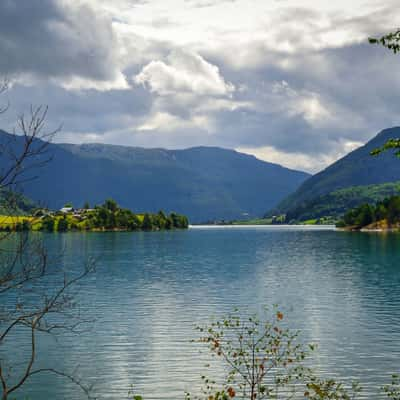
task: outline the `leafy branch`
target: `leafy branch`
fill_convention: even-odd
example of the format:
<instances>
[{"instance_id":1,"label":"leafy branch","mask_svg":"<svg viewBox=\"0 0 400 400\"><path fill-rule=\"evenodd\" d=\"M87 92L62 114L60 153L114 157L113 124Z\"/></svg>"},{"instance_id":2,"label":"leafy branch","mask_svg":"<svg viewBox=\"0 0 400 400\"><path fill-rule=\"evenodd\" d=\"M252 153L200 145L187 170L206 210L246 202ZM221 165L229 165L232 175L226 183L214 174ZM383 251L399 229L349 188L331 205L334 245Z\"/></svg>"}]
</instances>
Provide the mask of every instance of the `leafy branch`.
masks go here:
<instances>
[{"instance_id":1,"label":"leafy branch","mask_svg":"<svg viewBox=\"0 0 400 400\"><path fill-rule=\"evenodd\" d=\"M400 29L399 29L394 32L392 32L383 36L379 38L369 38L369 43L374 44L382 45L383 46L394 52L394 54L398 53L400 50Z\"/></svg>"}]
</instances>

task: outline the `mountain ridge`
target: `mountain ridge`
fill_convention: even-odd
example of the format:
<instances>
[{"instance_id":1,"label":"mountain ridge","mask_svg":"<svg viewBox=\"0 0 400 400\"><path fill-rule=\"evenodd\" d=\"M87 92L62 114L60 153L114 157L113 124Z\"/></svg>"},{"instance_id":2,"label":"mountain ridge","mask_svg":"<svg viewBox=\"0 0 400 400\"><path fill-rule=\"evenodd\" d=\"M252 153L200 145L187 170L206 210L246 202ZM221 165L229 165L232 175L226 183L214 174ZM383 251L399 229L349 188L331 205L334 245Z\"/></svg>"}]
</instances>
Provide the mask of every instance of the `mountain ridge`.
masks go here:
<instances>
[{"instance_id":1,"label":"mountain ridge","mask_svg":"<svg viewBox=\"0 0 400 400\"><path fill-rule=\"evenodd\" d=\"M332 164L320 172L307 179L300 187L281 202L277 206L266 214L274 214L278 213L285 214L291 213L297 208L307 208L308 203L319 197L327 195L338 190L359 186L378 185L386 183L399 181L400 177L400 160L391 152L386 152L378 156L370 156L371 151L381 146L388 140L396 137L400 137L400 127L396 126L382 130L364 145L354 150Z\"/></svg>"},{"instance_id":2,"label":"mountain ridge","mask_svg":"<svg viewBox=\"0 0 400 400\"><path fill-rule=\"evenodd\" d=\"M266 204L272 207L301 184L310 175L304 172L292 170L279 165L265 162L255 157L232 150L215 147L199 146L187 149L171 150L101 144L66 144L50 143L48 151L53 157L51 163L43 167L38 174L40 179L24 184L24 194L36 201L40 201L51 208L59 208L69 201L78 206L88 201L92 204L99 204L109 197L113 198L122 206L138 212L156 212L162 208L167 212L174 211L188 216L192 222L200 222L208 220L235 219L245 216L259 216L264 213ZM2 135L2 140L8 140Z\"/></svg>"}]
</instances>

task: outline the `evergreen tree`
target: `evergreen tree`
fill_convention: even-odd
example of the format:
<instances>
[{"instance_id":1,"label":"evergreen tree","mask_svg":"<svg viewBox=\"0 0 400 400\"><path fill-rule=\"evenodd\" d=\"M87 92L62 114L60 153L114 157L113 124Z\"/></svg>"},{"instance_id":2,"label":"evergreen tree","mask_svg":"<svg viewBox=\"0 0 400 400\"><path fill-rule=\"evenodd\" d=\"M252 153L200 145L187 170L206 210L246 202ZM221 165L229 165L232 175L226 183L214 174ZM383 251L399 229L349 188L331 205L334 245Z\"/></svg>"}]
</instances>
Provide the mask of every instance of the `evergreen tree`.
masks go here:
<instances>
[{"instance_id":1,"label":"evergreen tree","mask_svg":"<svg viewBox=\"0 0 400 400\"><path fill-rule=\"evenodd\" d=\"M147 212L146 214L145 212L144 217L142 224L142 229L145 230L152 230L153 226L151 217Z\"/></svg>"},{"instance_id":2,"label":"evergreen tree","mask_svg":"<svg viewBox=\"0 0 400 400\"><path fill-rule=\"evenodd\" d=\"M59 219L57 229L60 232L64 232L68 230L68 222L66 217L64 214L63 218Z\"/></svg>"},{"instance_id":3,"label":"evergreen tree","mask_svg":"<svg viewBox=\"0 0 400 400\"><path fill-rule=\"evenodd\" d=\"M400 196L395 196L390 199L388 206L387 215L387 217L389 224L392 224L400 222Z\"/></svg>"},{"instance_id":4,"label":"evergreen tree","mask_svg":"<svg viewBox=\"0 0 400 400\"><path fill-rule=\"evenodd\" d=\"M118 205L116 201L112 199L107 199L104 204L104 207L108 210L114 212L118 209Z\"/></svg>"},{"instance_id":5,"label":"evergreen tree","mask_svg":"<svg viewBox=\"0 0 400 400\"><path fill-rule=\"evenodd\" d=\"M43 218L42 223L42 230L50 232L53 232L54 230L55 224L54 220L51 216L47 216Z\"/></svg>"}]
</instances>

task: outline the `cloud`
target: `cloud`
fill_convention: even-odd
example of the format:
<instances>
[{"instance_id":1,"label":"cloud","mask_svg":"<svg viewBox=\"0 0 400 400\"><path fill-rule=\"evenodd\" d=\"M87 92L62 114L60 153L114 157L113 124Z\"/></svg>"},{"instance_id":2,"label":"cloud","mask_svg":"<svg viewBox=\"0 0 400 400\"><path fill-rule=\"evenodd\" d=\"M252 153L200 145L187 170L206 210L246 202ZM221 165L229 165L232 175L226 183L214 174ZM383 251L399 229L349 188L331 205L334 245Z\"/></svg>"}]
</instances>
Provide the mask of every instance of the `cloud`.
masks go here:
<instances>
[{"instance_id":1,"label":"cloud","mask_svg":"<svg viewBox=\"0 0 400 400\"><path fill-rule=\"evenodd\" d=\"M185 0L185 2L192 6L196 8L200 8L211 7L221 5L225 3L233 3L237 1L238 0Z\"/></svg>"},{"instance_id":2,"label":"cloud","mask_svg":"<svg viewBox=\"0 0 400 400\"><path fill-rule=\"evenodd\" d=\"M135 83L149 90L153 97L152 112L136 130L141 131L156 131L163 134L172 132L176 135L184 131L189 134L193 131L200 135L207 135L211 133L216 133L215 114L222 110L228 110L233 112L239 109L251 106L249 102L238 102L232 98L236 89L233 84L225 80L218 67L205 60L201 55L186 49L179 48L172 51L162 60L152 61L143 67L141 71L133 78Z\"/></svg>"},{"instance_id":3,"label":"cloud","mask_svg":"<svg viewBox=\"0 0 400 400\"><path fill-rule=\"evenodd\" d=\"M285 80L282 81L273 83L272 88L272 94L274 94L281 98L281 102L285 105L285 108L289 117L301 116L308 123L312 126L322 126L330 122L333 118L332 114L323 103L318 93L305 90L299 91L294 90Z\"/></svg>"},{"instance_id":4,"label":"cloud","mask_svg":"<svg viewBox=\"0 0 400 400\"><path fill-rule=\"evenodd\" d=\"M14 84L8 94L12 107L1 127L11 126L16 114L28 109L30 103L50 105L49 124L53 126L63 123L64 129L57 140L73 142L93 141L155 147L187 147L197 145L213 145L245 150L268 160L315 172L346 152L348 144L365 142L383 128L399 124L398 103L400 76L397 72L398 58L384 49L368 45L366 38L396 26L400 13L392 2L364 4L362 0L330 2L326 0L294 0L263 2L244 0L150 0L41 0L19 1L3 0L0 4L0 75L12 76Z\"/></svg>"},{"instance_id":5,"label":"cloud","mask_svg":"<svg viewBox=\"0 0 400 400\"><path fill-rule=\"evenodd\" d=\"M337 158L343 156L359 147L364 143L360 142L346 142L340 144L338 148L333 148L330 154L316 154L310 155L298 152L287 152L278 150L272 146L268 146L252 148L240 147L236 149L237 151L254 155L258 158L265 161L275 163L282 164L289 168L297 170L305 170L312 173L316 173L323 169L328 165L337 160Z\"/></svg>"},{"instance_id":6,"label":"cloud","mask_svg":"<svg viewBox=\"0 0 400 400\"><path fill-rule=\"evenodd\" d=\"M100 86L107 82L107 86L126 87L126 83L123 75L118 66L118 51L115 46L116 38L111 25L111 18L100 11L92 7L90 3L81 1L43 0L31 0L27 2L18 2L10 0L2 0L0 4L0 51L2 55L0 62L0 74L18 79L21 75L26 83L30 81L33 85L38 81L50 79L70 87L84 87L86 81L88 87L95 88L98 82Z\"/></svg>"},{"instance_id":7,"label":"cloud","mask_svg":"<svg viewBox=\"0 0 400 400\"><path fill-rule=\"evenodd\" d=\"M151 91L163 95L170 95L188 92L198 95L222 96L229 95L235 90L234 84L227 83L221 75L218 67L209 63L202 57L196 53L182 49L180 50L175 50L168 55L165 61L153 61L146 65L142 70L134 79L137 84L148 85Z\"/></svg>"},{"instance_id":8,"label":"cloud","mask_svg":"<svg viewBox=\"0 0 400 400\"><path fill-rule=\"evenodd\" d=\"M211 123L207 116L203 115L195 115L187 119L180 118L179 116L173 115L166 112L157 112L148 119L144 124L140 125L137 129L139 131L154 131L161 130L165 132L175 132L179 130L188 129L198 128L201 130L211 130L210 126Z\"/></svg>"}]
</instances>

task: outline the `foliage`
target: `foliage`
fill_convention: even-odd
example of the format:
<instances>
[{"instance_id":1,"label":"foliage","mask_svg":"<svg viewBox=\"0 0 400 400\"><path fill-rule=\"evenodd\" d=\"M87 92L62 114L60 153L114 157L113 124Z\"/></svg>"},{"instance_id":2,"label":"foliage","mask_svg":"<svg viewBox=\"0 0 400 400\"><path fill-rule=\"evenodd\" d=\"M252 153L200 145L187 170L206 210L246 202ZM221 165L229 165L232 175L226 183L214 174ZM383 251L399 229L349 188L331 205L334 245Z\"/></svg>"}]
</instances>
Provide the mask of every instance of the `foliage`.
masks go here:
<instances>
[{"instance_id":1,"label":"foliage","mask_svg":"<svg viewBox=\"0 0 400 400\"><path fill-rule=\"evenodd\" d=\"M400 182L386 183L377 185L355 186L335 191L323 196L319 196L304 203L288 211L286 215L286 222L289 223L300 221L302 222L313 219L320 223L321 219L334 223L343 218L343 215L350 209L356 208L365 203L376 203L386 198L400 193Z\"/></svg>"},{"instance_id":2,"label":"foliage","mask_svg":"<svg viewBox=\"0 0 400 400\"><path fill-rule=\"evenodd\" d=\"M14 215L25 215L30 212L36 207L35 203L21 194L14 191L8 190L0 190L0 213L6 213L12 210Z\"/></svg>"},{"instance_id":3,"label":"foliage","mask_svg":"<svg viewBox=\"0 0 400 400\"><path fill-rule=\"evenodd\" d=\"M383 387L383 390L389 399L396 400L400 400L400 376L398 375L392 375L392 379L390 384Z\"/></svg>"},{"instance_id":4,"label":"foliage","mask_svg":"<svg viewBox=\"0 0 400 400\"><path fill-rule=\"evenodd\" d=\"M346 212L343 218L338 225L340 227L346 227L363 228L375 222L385 221L390 226L395 226L400 223L400 196L392 196L376 203L376 205L364 204L354 209L352 209Z\"/></svg>"},{"instance_id":5,"label":"foliage","mask_svg":"<svg viewBox=\"0 0 400 400\"><path fill-rule=\"evenodd\" d=\"M226 368L227 374L223 381L217 385L223 389L216 391L215 382L203 376L204 385L203 393L207 399L225 399L239 396L244 399L276 399L295 394L298 384L309 376L309 370L303 364L308 351L298 341L298 332L284 327L282 323L283 315L279 310L274 308L273 316L260 321L255 315L248 317L241 317L237 311L218 321L212 323L208 326L197 328L201 335L199 342L206 344L213 355L220 359Z\"/></svg>"},{"instance_id":6,"label":"foliage","mask_svg":"<svg viewBox=\"0 0 400 400\"><path fill-rule=\"evenodd\" d=\"M400 29L389 33L379 38L369 38L369 42L372 44L378 44L383 46L391 50L395 54L400 51ZM395 150L395 154L400 158L400 138L396 138L394 139L390 139L382 146L375 149L371 152L371 155L378 155L388 150Z\"/></svg>"},{"instance_id":7,"label":"foliage","mask_svg":"<svg viewBox=\"0 0 400 400\"><path fill-rule=\"evenodd\" d=\"M341 382L338 382L333 379L329 379L325 380L314 377L312 377L306 385L306 390L304 393L304 398L311 400L354 400L360 392L361 390L360 386L355 382L352 385L350 389L346 388Z\"/></svg>"},{"instance_id":8,"label":"foliage","mask_svg":"<svg viewBox=\"0 0 400 400\"><path fill-rule=\"evenodd\" d=\"M201 376L203 384L202 395L194 396L190 393L185 393L185 400L231 400L236 398L244 400L268 399L283 400L302 398L306 400L355 400L361 397L362 387L356 382L346 384L333 378L323 378L316 376L313 370L304 364L310 364L308 356L317 347L313 345L303 346L299 341L299 333L285 327L283 314L277 307L273 307L271 314L266 308L263 320L254 315L242 316L237 309L224 318L196 328L200 334L200 338L194 341L206 346L214 358L221 361L225 368L225 376L218 382L213 378ZM392 375L391 383L381 388L390 400L400 400L400 375ZM136 395L132 389L127 396L132 400L143 400L142 396Z\"/></svg>"},{"instance_id":9,"label":"foliage","mask_svg":"<svg viewBox=\"0 0 400 400\"><path fill-rule=\"evenodd\" d=\"M371 203L381 200L385 197L399 193L399 191L388 193L392 189L378 186L383 184L397 182L400 178L400 160L388 151L380 157L371 157L370 153L392 138L400 137L400 127L383 130L365 145L355 150L304 182L298 190L283 201L274 209L268 212L267 216L289 214L290 218L298 221L328 216L335 217L341 217L347 209L356 207L366 202ZM338 191L350 189L350 192L337 193ZM382 188L382 195L378 193ZM371 194L374 198L368 198Z\"/></svg>"},{"instance_id":10,"label":"foliage","mask_svg":"<svg viewBox=\"0 0 400 400\"><path fill-rule=\"evenodd\" d=\"M55 225L55 219L50 216L45 216L42 220L42 225L41 230L50 232L54 231Z\"/></svg>"},{"instance_id":11,"label":"foliage","mask_svg":"<svg viewBox=\"0 0 400 400\"><path fill-rule=\"evenodd\" d=\"M263 218L258 218L246 220L242 220L234 221L231 223L234 225L270 225L281 224L285 223L285 216L283 215L278 215L280 216L275 216Z\"/></svg>"},{"instance_id":12,"label":"foliage","mask_svg":"<svg viewBox=\"0 0 400 400\"><path fill-rule=\"evenodd\" d=\"M5 400L13 399L31 377L41 374L51 374L61 376L76 384L90 397L90 389L81 383L74 373L70 374L38 362L40 348L37 344L40 335L56 335L58 331L66 330L72 333L77 332L80 326L85 325L87 321L81 314L72 312L76 305L73 288L81 280L94 270L94 265L89 261L81 273L69 273L58 265L58 260L51 259L40 239L25 232L10 236L7 232L0 235L0 399ZM16 216L20 211L14 195L21 184L32 178L32 169L36 169L49 161L47 153L49 142L56 132L44 133L43 129L48 107L31 107L29 117L22 115L18 121L18 129L21 135L14 134L0 140L0 159L3 163L0 169L0 194L12 194L1 204L2 212L8 215L3 218L5 230L27 231L32 228L34 217ZM15 342L16 336L25 338L24 344L23 358L17 357ZM43 213L42 217L46 229L54 230L54 221ZM15 146L18 141L21 146Z\"/></svg>"},{"instance_id":13,"label":"foliage","mask_svg":"<svg viewBox=\"0 0 400 400\"><path fill-rule=\"evenodd\" d=\"M27 217L0 216L0 231L12 231L31 230L53 232L53 231L64 232L70 230L102 231L107 230L119 230L126 231L145 230L149 231L156 230L187 229L189 223L187 217L174 213L167 215L162 211L155 214L135 214L130 210L122 208L112 199L108 199L101 205L97 206L92 210L88 208L67 213L55 213L44 209L41 213L37 212L35 217L31 216Z\"/></svg>"},{"instance_id":14,"label":"foliage","mask_svg":"<svg viewBox=\"0 0 400 400\"><path fill-rule=\"evenodd\" d=\"M381 146L371 151L371 155L375 156L379 155L384 152L390 150L395 150L395 155L400 158L400 138L395 138L397 139L390 139Z\"/></svg>"},{"instance_id":15,"label":"foliage","mask_svg":"<svg viewBox=\"0 0 400 400\"><path fill-rule=\"evenodd\" d=\"M50 151L56 155L39 180L33 182L29 181L24 186L24 192L28 197L42 201L45 205L54 208L71 201L75 207L81 207L87 199L92 207L110 195L129 209L146 211L151 210L167 209L187 215L191 221L199 223L210 220L229 220L241 218L247 212L252 218L261 215L265 210L273 207L287 195L295 190L309 175L305 173L278 167L232 150L204 147L179 150L149 149L101 144L87 144L83 146L68 144L53 143ZM0 141L7 140L8 134L0 130ZM4 162L0 158L0 170Z\"/></svg>"},{"instance_id":16,"label":"foliage","mask_svg":"<svg viewBox=\"0 0 400 400\"><path fill-rule=\"evenodd\" d=\"M64 217L59 219L58 222L57 229L59 232L63 232L67 231L69 226L68 225L68 221L65 215L64 216Z\"/></svg>"},{"instance_id":17,"label":"foliage","mask_svg":"<svg viewBox=\"0 0 400 400\"><path fill-rule=\"evenodd\" d=\"M383 46L394 52L395 54L399 52L400 50L400 29L393 32L391 32L379 38L369 38L369 42L372 44L378 44Z\"/></svg>"}]
</instances>

